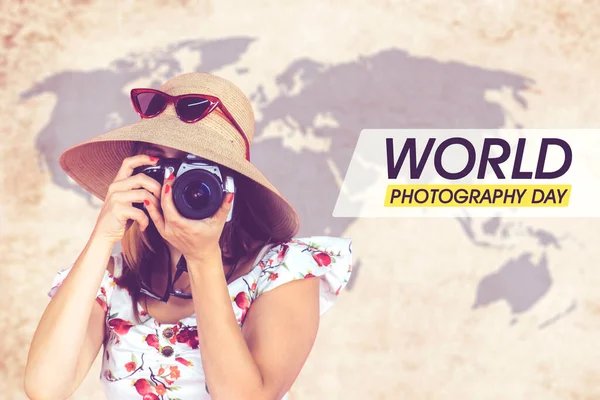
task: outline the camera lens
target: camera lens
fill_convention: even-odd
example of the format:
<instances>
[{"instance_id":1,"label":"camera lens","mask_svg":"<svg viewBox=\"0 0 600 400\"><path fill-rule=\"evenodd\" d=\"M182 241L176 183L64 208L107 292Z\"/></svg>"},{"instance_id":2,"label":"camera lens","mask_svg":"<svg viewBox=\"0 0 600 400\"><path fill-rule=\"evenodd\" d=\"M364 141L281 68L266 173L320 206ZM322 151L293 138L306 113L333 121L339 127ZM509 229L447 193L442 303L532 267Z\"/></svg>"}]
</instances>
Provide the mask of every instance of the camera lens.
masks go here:
<instances>
[{"instance_id":1,"label":"camera lens","mask_svg":"<svg viewBox=\"0 0 600 400\"><path fill-rule=\"evenodd\" d=\"M187 185L183 190L183 198L186 204L190 207L197 210L203 208L207 206L210 200L211 191L209 186L205 183L201 181L196 181Z\"/></svg>"},{"instance_id":2,"label":"camera lens","mask_svg":"<svg viewBox=\"0 0 600 400\"><path fill-rule=\"evenodd\" d=\"M191 219L203 219L212 216L219 208L223 200L223 190L221 182L216 175L202 169L194 169L185 172L177 177L173 185L173 200L176 207L179 212L183 217Z\"/></svg>"}]
</instances>

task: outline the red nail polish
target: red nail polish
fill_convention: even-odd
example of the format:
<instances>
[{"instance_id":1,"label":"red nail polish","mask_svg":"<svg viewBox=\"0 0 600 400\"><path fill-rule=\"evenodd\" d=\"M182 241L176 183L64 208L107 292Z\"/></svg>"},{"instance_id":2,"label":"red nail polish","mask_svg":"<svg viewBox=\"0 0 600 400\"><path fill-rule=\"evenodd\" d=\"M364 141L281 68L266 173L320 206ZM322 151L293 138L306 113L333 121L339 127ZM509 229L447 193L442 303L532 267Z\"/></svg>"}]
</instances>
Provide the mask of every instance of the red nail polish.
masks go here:
<instances>
[{"instance_id":1,"label":"red nail polish","mask_svg":"<svg viewBox=\"0 0 600 400\"><path fill-rule=\"evenodd\" d=\"M149 200L145 199L144 202L146 206L150 205L150 204Z\"/></svg>"},{"instance_id":2,"label":"red nail polish","mask_svg":"<svg viewBox=\"0 0 600 400\"><path fill-rule=\"evenodd\" d=\"M167 180L169 180L169 181L174 179L174 174L172 173L171 172Z\"/></svg>"},{"instance_id":3,"label":"red nail polish","mask_svg":"<svg viewBox=\"0 0 600 400\"><path fill-rule=\"evenodd\" d=\"M234 193L231 193L231 195L228 201L228 203L231 203L232 202L234 197Z\"/></svg>"},{"instance_id":4,"label":"red nail polish","mask_svg":"<svg viewBox=\"0 0 600 400\"><path fill-rule=\"evenodd\" d=\"M167 184L166 186L165 184L165 194L169 193L170 187L171 186Z\"/></svg>"},{"instance_id":5,"label":"red nail polish","mask_svg":"<svg viewBox=\"0 0 600 400\"><path fill-rule=\"evenodd\" d=\"M158 160L158 157L149 156L150 160L150 161L154 162Z\"/></svg>"}]
</instances>

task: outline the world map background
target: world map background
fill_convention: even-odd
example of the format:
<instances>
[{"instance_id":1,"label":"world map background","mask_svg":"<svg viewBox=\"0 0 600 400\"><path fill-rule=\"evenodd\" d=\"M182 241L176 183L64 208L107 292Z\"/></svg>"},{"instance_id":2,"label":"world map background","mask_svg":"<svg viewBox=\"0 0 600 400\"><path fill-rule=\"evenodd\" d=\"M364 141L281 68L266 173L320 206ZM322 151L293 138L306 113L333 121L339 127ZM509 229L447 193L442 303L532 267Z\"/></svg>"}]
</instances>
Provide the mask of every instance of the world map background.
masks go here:
<instances>
[{"instance_id":1,"label":"world map background","mask_svg":"<svg viewBox=\"0 0 600 400\"><path fill-rule=\"evenodd\" d=\"M421 7L385 2L367 8L332 2L317 11L292 2L288 10L264 3L264 13L245 8L253 22L227 12L232 4L200 2L157 2L153 11L134 2L113 3L113 10L97 2L69 3L53 10L5 9L21 19L5 37L6 70L0 76L9 106L3 105L2 176L5 190L0 196L2 300L0 326L8 333L1 345L0 378L13 399L23 395L20 382L28 345L47 300L44 295L55 271L78 256L95 222L100 204L66 178L56 160L65 148L117 126L137 120L126 93L134 86L156 87L175 74L192 71L214 72L235 81L251 97L257 117L256 136L252 152L256 164L296 207L302 219L301 235L349 236L354 239L355 273L347 291L323 321L315 349L292 391L293 398L584 398L599 395L593 360L599 354L585 345L599 324L598 273L593 269L595 221L488 219L451 219L361 220L331 217L332 208L361 128L411 128L592 127L597 121L598 103L589 90L599 83L588 45L597 43L594 28L584 29L587 13L576 7L566 12L557 5L532 2L519 6L466 3L471 11L448 10L439 2L424 2ZM73 398L102 398L94 369ZM294 12L311 22L309 33L292 17ZM554 16L555 25L535 22L548 15ZM497 16L492 22L484 16L492 9ZM62 12L69 23L60 25L57 18ZM402 28L393 23L394 14L403 21Z\"/></svg>"}]
</instances>

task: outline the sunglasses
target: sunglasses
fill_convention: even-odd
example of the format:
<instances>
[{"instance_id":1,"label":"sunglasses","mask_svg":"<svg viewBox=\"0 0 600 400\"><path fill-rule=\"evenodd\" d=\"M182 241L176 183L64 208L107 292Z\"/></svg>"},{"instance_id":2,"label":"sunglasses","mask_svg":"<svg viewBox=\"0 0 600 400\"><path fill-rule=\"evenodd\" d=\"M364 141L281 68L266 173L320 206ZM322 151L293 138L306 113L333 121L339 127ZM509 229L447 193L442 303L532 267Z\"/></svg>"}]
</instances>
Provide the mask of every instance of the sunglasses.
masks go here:
<instances>
[{"instance_id":1,"label":"sunglasses","mask_svg":"<svg viewBox=\"0 0 600 400\"><path fill-rule=\"evenodd\" d=\"M181 256L177 264L175 277L173 277L171 268L168 268L168 280L165 292L162 296L158 294L142 279L140 283L140 292L152 298L167 303L170 297L171 296L186 299L192 299L192 293L185 293L179 290L174 290L173 286L183 273L183 272L187 272L187 265L184 257Z\"/></svg>"},{"instance_id":2,"label":"sunglasses","mask_svg":"<svg viewBox=\"0 0 600 400\"><path fill-rule=\"evenodd\" d=\"M187 94L176 96L172 96L159 90L144 88L136 88L131 90L131 98L133 106L137 113L143 118L152 118L158 115L164 111L169 103L173 103L176 113L180 120L187 123L194 123L201 120L217 108L230 122L238 131L244 140L246 148L246 159L250 161L249 146L249 141L241 128L222 102L216 97L203 94Z\"/></svg>"}]
</instances>

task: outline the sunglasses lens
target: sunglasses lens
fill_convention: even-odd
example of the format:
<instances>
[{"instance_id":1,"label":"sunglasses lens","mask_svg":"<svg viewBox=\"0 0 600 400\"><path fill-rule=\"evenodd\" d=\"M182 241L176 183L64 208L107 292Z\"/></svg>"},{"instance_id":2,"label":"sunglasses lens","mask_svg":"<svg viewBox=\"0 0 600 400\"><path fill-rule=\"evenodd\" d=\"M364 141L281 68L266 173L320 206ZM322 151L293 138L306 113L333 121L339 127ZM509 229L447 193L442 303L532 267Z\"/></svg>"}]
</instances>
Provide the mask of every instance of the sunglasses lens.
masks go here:
<instances>
[{"instance_id":1,"label":"sunglasses lens","mask_svg":"<svg viewBox=\"0 0 600 400\"><path fill-rule=\"evenodd\" d=\"M143 116L148 117L154 116L161 112L164 108L166 104L167 100L161 94L146 92L148 93L140 93L135 96L136 105Z\"/></svg>"},{"instance_id":2,"label":"sunglasses lens","mask_svg":"<svg viewBox=\"0 0 600 400\"><path fill-rule=\"evenodd\" d=\"M191 121L196 120L202 117L211 106L211 102L209 100L199 97L188 97L180 99L177 103L176 108L177 113L184 121Z\"/></svg>"}]
</instances>

